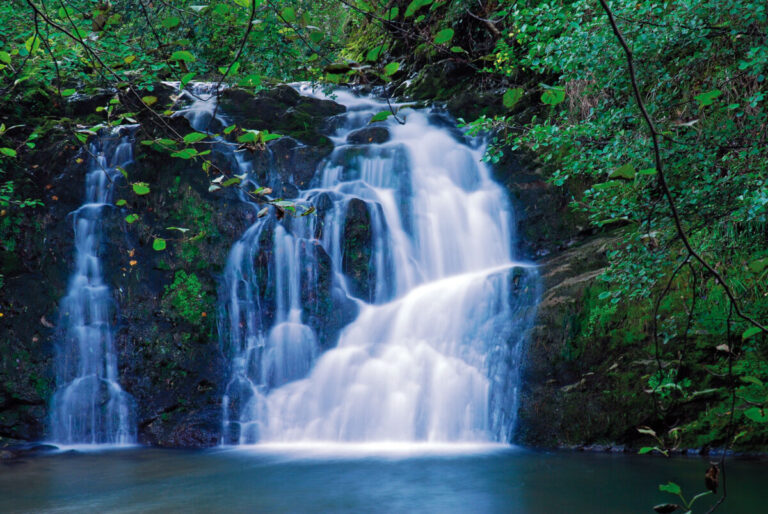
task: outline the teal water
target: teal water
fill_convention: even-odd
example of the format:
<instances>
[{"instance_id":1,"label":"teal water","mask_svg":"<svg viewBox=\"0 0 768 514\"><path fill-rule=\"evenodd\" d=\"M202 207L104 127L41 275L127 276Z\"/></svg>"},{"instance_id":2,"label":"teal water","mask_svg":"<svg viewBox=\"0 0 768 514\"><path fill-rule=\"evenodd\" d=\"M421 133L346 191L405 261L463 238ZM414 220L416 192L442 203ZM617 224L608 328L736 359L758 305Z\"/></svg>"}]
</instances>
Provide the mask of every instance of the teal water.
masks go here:
<instances>
[{"instance_id":1,"label":"teal water","mask_svg":"<svg viewBox=\"0 0 768 514\"><path fill-rule=\"evenodd\" d=\"M658 491L658 484L675 480L690 496L703 490L703 477L708 461L700 458L663 458L617 455L536 452L524 450L466 448L460 451L389 449L374 452L351 450L342 452L308 448L283 448L191 451L131 449L96 452L68 452L0 464L0 513L90 512L278 512L330 512L543 513L650 513L654 504L674 500L672 496ZM732 461L727 466L729 499L718 512L733 514L766 512L765 488L768 483L768 462ZM705 512L713 497L702 498L694 512Z\"/></svg>"}]
</instances>

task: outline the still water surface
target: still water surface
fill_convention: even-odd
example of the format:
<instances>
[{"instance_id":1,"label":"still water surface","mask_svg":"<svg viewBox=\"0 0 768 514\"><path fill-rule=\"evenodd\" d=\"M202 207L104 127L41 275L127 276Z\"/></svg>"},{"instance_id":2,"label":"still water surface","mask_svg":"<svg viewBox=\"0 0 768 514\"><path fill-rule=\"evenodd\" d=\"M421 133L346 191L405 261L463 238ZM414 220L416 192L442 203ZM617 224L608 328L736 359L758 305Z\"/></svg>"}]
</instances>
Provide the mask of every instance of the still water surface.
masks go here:
<instances>
[{"instance_id":1,"label":"still water surface","mask_svg":"<svg viewBox=\"0 0 768 514\"><path fill-rule=\"evenodd\" d=\"M703 490L703 477L708 461L698 458L672 459L619 455L538 452L502 447L416 448L412 447L344 448L278 446L254 449L222 449L196 452L149 449L126 449L97 452L72 451L0 465L0 512L79 512L346 512L527 513L650 513L653 505L675 499L658 491L658 484L674 481L690 494ZM729 500L720 511L732 514L768 512L768 462L732 461L727 465ZM700 508L713 501L712 496L700 500Z\"/></svg>"}]
</instances>

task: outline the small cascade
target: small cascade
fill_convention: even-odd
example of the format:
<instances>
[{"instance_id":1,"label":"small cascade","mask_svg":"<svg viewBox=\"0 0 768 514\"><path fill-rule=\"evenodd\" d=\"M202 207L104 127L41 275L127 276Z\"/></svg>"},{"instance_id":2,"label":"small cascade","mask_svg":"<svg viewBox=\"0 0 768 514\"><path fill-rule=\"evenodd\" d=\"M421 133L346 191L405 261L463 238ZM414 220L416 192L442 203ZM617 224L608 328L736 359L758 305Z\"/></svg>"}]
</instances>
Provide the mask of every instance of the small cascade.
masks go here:
<instances>
[{"instance_id":1,"label":"small cascade","mask_svg":"<svg viewBox=\"0 0 768 514\"><path fill-rule=\"evenodd\" d=\"M132 136L118 130L100 135L89 147L88 169L85 181L85 202L71 214L74 229L75 265L70 280L67 294L60 303L59 336L56 351L56 366L57 390L53 398L51 413L52 441L62 444L132 444L136 439L135 405L132 397L121 388L118 375L117 356L114 345L114 331L117 307L110 288L104 278L101 257L103 237L103 220L105 211L112 208L112 196L115 182L122 178L119 169L133 161Z\"/></svg>"},{"instance_id":2,"label":"small cascade","mask_svg":"<svg viewBox=\"0 0 768 514\"><path fill-rule=\"evenodd\" d=\"M223 402L224 444L325 441L474 442L509 441L514 431L520 346L536 306L536 270L514 260L513 212L503 189L491 179L490 170L480 161L485 148L456 130L449 116L433 110L401 109L404 126L392 119L369 127L372 115L388 108L386 102L340 90L332 97L348 109L330 125L336 127L329 135L336 147L295 201L300 206L316 206L316 215L278 219L273 213L257 220L231 248L221 284L219 299L219 335L232 364ZM215 125L228 126L227 114L216 111L214 101L197 99L183 113L198 131L206 129L214 112L220 118ZM242 173L251 173L251 166L235 146L222 140L217 150ZM376 143L364 131L373 127L386 132Z\"/></svg>"}]
</instances>

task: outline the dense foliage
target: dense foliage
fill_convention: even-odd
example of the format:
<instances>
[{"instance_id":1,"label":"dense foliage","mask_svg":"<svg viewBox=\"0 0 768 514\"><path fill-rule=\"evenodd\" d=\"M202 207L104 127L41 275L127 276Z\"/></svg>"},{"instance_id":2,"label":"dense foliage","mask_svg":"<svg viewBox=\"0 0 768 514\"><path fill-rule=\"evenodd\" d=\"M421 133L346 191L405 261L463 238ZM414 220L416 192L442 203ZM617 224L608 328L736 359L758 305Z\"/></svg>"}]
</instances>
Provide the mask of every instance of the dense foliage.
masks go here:
<instances>
[{"instance_id":1,"label":"dense foliage","mask_svg":"<svg viewBox=\"0 0 768 514\"><path fill-rule=\"evenodd\" d=\"M766 350L761 330L737 315L716 278L686 251L657 177L650 136L634 100L626 60L603 13L594 2L575 1L556 8L552 4L513 2L509 6L507 38L498 41L493 73L502 74L514 81L529 70L552 81L529 94L541 94L541 102L552 104L519 131L514 116L478 121L479 126L501 126L503 133L497 144L532 150L551 171L556 185L577 181L588 186L573 199L573 208L587 214L595 227L621 226L622 241L610 255L610 268L602 277L603 287L595 314L607 327L625 325L628 312L648 320L635 328L648 342L648 352L658 362L657 371L645 377L673 439L684 438L688 445L731 444L734 438L745 438L757 446L765 444ZM764 3L724 2L657 3L613 2L613 9L634 54L641 96L662 136L661 155L674 201L692 245L706 261L724 276L744 311L758 321L768 319L765 280L768 275L768 181L765 84L767 12ZM679 425L680 405L707 402L698 419ZM733 432L733 418L744 431Z\"/></svg>"}]
</instances>

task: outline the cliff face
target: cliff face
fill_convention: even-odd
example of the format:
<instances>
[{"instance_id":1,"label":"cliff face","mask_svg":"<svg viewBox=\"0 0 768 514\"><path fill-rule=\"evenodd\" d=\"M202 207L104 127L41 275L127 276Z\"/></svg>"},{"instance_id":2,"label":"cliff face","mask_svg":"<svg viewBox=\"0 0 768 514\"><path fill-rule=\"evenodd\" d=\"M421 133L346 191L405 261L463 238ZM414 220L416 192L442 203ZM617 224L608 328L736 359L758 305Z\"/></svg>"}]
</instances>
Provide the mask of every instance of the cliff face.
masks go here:
<instances>
[{"instance_id":1,"label":"cliff face","mask_svg":"<svg viewBox=\"0 0 768 514\"><path fill-rule=\"evenodd\" d=\"M141 141L161 136L153 119L142 118L135 136L135 162L126 168L131 181L149 182L151 194L135 197L124 182L116 185L115 199L126 198L127 205L104 212L105 236L100 253L119 309L115 321L121 384L138 402L139 442L152 445L194 447L215 445L221 438L221 397L227 362L218 342L216 302L218 282L231 246L255 220L256 209L240 201L232 191L209 193L209 179L197 163L169 158ZM496 178L507 188L514 203L521 255L541 265L542 297L525 356L517 438L521 443L548 446L587 443L605 439L619 440L636 425L637 415L614 416L614 412L646 412L636 384L616 382L612 377L624 363L615 348L589 347L574 357L571 344L588 304L591 286L605 265L604 255L613 239L586 234L584 222L568 210L569 192L549 186L541 171L524 158L508 158L495 169ZM39 151L22 155L25 193L44 201L45 207L15 213L16 232L7 232L1 269L6 281L0 292L2 343L0 347L0 438L5 441L40 440L46 437L48 404L55 387L53 372L59 301L65 295L73 257L71 212L82 203L87 155L72 143L72 134L53 126L38 143ZM345 108L332 102L302 97L291 88L281 87L255 95L235 89L225 93L220 106L240 125L289 135L270 143L267 149L251 149L260 181L288 199L309 183L314 170L333 147L323 132ZM348 214L345 269L362 291L366 286L368 216L352 208ZM312 299L317 311L308 314L322 338L331 338L347 322L346 309L328 296ZM192 130L184 118L171 118L172 127L183 135ZM87 117L94 105L73 105L72 118ZM151 247L157 235L168 237L168 248L160 253ZM161 229L171 226L190 229L183 239ZM161 102L170 100L171 91L155 91ZM125 216L135 211L141 220L127 224ZM608 386L617 391L615 398L600 393ZM376 141L383 134L365 134L363 140ZM91 103L110 99L112 93Z\"/></svg>"},{"instance_id":2,"label":"cliff face","mask_svg":"<svg viewBox=\"0 0 768 514\"><path fill-rule=\"evenodd\" d=\"M585 342L584 331L598 307L596 297L600 290L597 280L608 264L606 254L620 240L615 233L593 233L585 220L568 207L569 200L579 192L551 186L533 161L513 156L496 169L497 179L506 186L515 205L520 254L534 262L539 268L541 294L534 325L530 331L522 358L521 383L516 441L520 444L543 447L568 447L598 444L632 443L637 440L636 427L647 422L653 411L652 404L636 375L646 368L637 364L646 356L639 345L632 346L608 333L593 334Z\"/></svg>"},{"instance_id":3,"label":"cliff face","mask_svg":"<svg viewBox=\"0 0 768 514\"><path fill-rule=\"evenodd\" d=\"M136 399L140 443L162 446L189 447L211 446L220 442L222 381L227 363L219 344L216 326L216 300L218 280L231 246L255 219L257 210L239 200L233 192L209 193L209 179L198 163L170 158L139 141L161 137L156 121L144 116L134 137L134 163L125 167L131 181L150 183L151 194L136 197L125 182L115 183L115 199L127 199L126 205L103 212L104 238L99 253L117 306L115 341L122 387ZM60 299L66 294L68 278L73 266L73 230L71 214L83 201L87 152L74 145L72 133L53 126L37 143L38 151L23 153L16 175L26 197L41 198L46 206L13 213L13 229L3 231L0 300L0 442L45 440L48 427L48 407L55 388L54 360ZM240 90L228 91L223 100L249 128L266 128L287 135L266 148L249 150L263 174L262 181L290 199L332 147L321 132L328 118L345 110L333 102L301 97L292 88L280 87L255 96ZM115 95L111 93L88 101L89 106L69 105L70 115L85 122L95 106ZM184 118L173 118L168 121L182 135L192 131ZM168 237L168 249L158 252L151 247L155 236ZM172 226L190 229L182 239L163 228ZM154 94L169 102L171 92L158 87ZM130 213L140 214L139 221L128 223L125 218ZM317 304L326 309L329 303L320 298Z\"/></svg>"}]
</instances>

